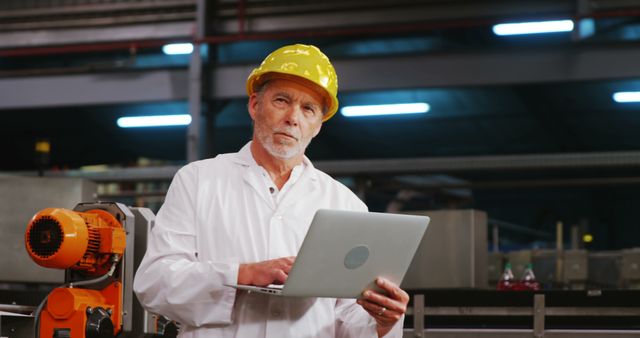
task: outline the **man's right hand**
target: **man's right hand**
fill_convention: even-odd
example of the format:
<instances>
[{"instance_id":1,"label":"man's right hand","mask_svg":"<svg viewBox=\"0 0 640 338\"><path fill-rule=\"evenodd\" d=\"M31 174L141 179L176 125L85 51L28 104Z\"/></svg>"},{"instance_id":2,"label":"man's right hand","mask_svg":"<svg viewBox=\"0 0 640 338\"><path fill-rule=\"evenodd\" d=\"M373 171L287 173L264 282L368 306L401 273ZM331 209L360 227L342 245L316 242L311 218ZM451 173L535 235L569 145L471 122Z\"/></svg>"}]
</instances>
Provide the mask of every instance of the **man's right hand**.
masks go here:
<instances>
[{"instance_id":1,"label":"man's right hand","mask_svg":"<svg viewBox=\"0 0 640 338\"><path fill-rule=\"evenodd\" d=\"M245 285L266 286L270 284L284 284L295 259L295 256L291 256L254 263L248 263L240 264L238 275L238 284Z\"/></svg>"}]
</instances>

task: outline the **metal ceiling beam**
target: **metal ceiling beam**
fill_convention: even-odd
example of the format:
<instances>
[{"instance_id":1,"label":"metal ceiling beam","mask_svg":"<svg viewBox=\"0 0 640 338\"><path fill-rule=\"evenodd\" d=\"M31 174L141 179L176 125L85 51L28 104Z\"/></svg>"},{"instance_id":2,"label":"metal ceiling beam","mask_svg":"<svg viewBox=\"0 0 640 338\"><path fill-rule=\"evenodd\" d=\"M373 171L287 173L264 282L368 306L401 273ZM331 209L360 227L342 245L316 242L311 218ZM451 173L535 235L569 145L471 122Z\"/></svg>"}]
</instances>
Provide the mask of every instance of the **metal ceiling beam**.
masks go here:
<instances>
[{"instance_id":1,"label":"metal ceiling beam","mask_svg":"<svg viewBox=\"0 0 640 338\"><path fill-rule=\"evenodd\" d=\"M95 1L87 1L83 4L77 3L79 2L63 4L52 2L49 3L50 7L42 7L42 3L34 7L33 3L29 4L21 0L15 5L23 6L22 9L6 9L0 8L0 19L29 19L41 17L61 16L70 15L81 15L93 13L97 13L103 15L123 12L161 10L189 7L195 7L195 0L175 0L153 1L133 2L129 1L95 3Z\"/></svg>"},{"instance_id":2,"label":"metal ceiling beam","mask_svg":"<svg viewBox=\"0 0 640 338\"><path fill-rule=\"evenodd\" d=\"M144 24L136 24L123 26L109 27L89 27L69 29L16 31L0 32L0 49L17 48L22 48L76 44L94 44L108 42L128 41L180 39L191 39L194 24L191 20L184 22L175 22Z\"/></svg>"},{"instance_id":3,"label":"metal ceiling beam","mask_svg":"<svg viewBox=\"0 0 640 338\"><path fill-rule=\"evenodd\" d=\"M425 55L335 60L334 64L340 76L340 92L355 91L482 85L501 85L593 80L623 79L640 77L640 68L636 65L640 57L640 45L636 44L605 46L572 46L568 48L503 50L460 53L434 53ZM0 109L45 107L153 101L166 101L185 100L187 96L187 69L134 71L94 74L0 78ZM214 69L210 97L216 99L246 98L245 79L255 65L222 65Z\"/></svg>"},{"instance_id":4,"label":"metal ceiling beam","mask_svg":"<svg viewBox=\"0 0 640 338\"><path fill-rule=\"evenodd\" d=\"M377 159L363 160L314 161L314 166L328 174L335 176L345 176L365 174L377 175L375 174L393 175L431 173L446 173L496 171L531 171L540 172L546 170L571 169L613 169L636 168L640 167L640 151L627 152L577 153L517 155L426 158ZM101 172L85 172L77 170L46 172L44 176L59 177L71 177L86 178L97 182L170 180L181 166L163 166L165 167L113 169ZM622 178L621 181L614 178L604 183L638 183L637 178ZM582 184L588 185L593 183L593 179L581 180L573 180L571 186ZM17 172L16 175L37 175L33 172ZM562 183L547 181L556 185Z\"/></svg>"},{"instance_id":5,"label":"metal ceiling beam","mask_svg":"<svg viewBox=\"0 0 640 338\"><path fill-rule=\"evenodd\" d=\"M340 92L355 91L480 85L498 85L593 80L620 79L632 78L640 76L640 68L636 65L640 57L640 44L606 46L571 46L564 48L529 49L462 52L434 53L423 55L365 58L346 60L335 60L334 65L340 78ZM212 97L222 99L246 96L244 82L254 65L220 66L213 79L215 92L211 93Z\"/></svg>"},{"instance_id":6,"label":"metal ceiling beam","mask_svg":"<svg viewBox=\"0 0 640 338\"><path fill-rule=\"evenodd\" d=\"M137 103L149 101L186 100L188 92L188 75L186 70L150 70L141 72L127 72L96 74L62 75L12 78L0 78L0 109L34 108L64 106L93 105L123 103Z\"/></svg>"},{"instance_id":7,"label":"metal ceiling beam","mask_svg":"<svg viewBox=\"0 0 640 338\"><path fill-rule=\"evenodd\" d=\"M320 30L355 27L374 27L379 30L409 23L426 24L421 30L488 26L498 20L516 20L526 18L569 17L578 15L575 0L530 0L514 3L507 1L405 1L371 1L366 4L356 1L317 3L289 3L250 2L246 9L246 33L272 33L286 31L294 32L307 31L311 34ZM0 18L12 19L1 24L6 30L17 29L33 29L0 32L0 48L18 48L106 42L189 38L196 18L193 10L196 0L174 0L165 2L97 4L81 6L59 6L45 9L13 10L0 13ZM588 2L596 17L615 15L635 15L640 8L636 0L595 0ZM234 3L230 3L214 14L219 21L217 34L239 34L239 7ZM79 25L85 27L49 30L43 29L54 27L71 27ZM99 10L103 15L98 18L92 16ZM128 24L118 27L104 25ZM184 20L177 24L168 21ZM175 9L170 14L166 11L171 8Z\"/></svg>"},{"instance_id":8,"label":"metal ceiling beam","mask_svg":"<svg viewBox=\"0 0 640 338\"><path fill-rule=\"evenodd\" d=\"M293 5L286 3L282 6L274 6L274 8L253 6L247 8L247 21L249 32L256 33L349 27L364 25L385 25L404 24L412 22L445 22L448 28L476 26L489 23L497 18L517 18L537 16L539 17L564 15L569 16L573 14L574 2L569 0L555 1L545 0L543 1L522 1L517 3L489 1L475 2L445 1L435 2L419 2L415 1L402 4L380 4L376 7L375 1L368 5L348 3L338 4L333 3L308 5L303 4ZM221 33L232 34L238 33L237 19L231 18L220 22ZM235 9L220 14L235 15Z\"/></svg>"},{"instance_id":9,"label":"metal ceiling beam","mask_svg":"<svg viewBox=\"0 0 640 338\"><path fill-rule=\"evenodd\" d=\"M420 22L441 22L447 27L485 25L496 18L514 18L530 16L532 12L539 16L572 15L574 0L521 1L516 4L500 1L478 3L471 1L437 2L403 1L372 1L366 4L357 1L320 3L249 3L246 10L247 33L270 33L282 31L296 31L359 26L389 26ZM7 22L0 23L0 28L5 27L0 34L0 48L13 48L122 41L126 39L131 41L152 39L189 37L190 30L180 30L168 33L166 27L171 25L170 21L181 20L191 28L196 22L195 0L175 0L162 2L107 4L96 4L80 6L56 6L45 9L13 10L0 12L0 19L5 18ZM214 13L219 21L217 34L238 34L239 6L233 3ZM108 27L108 25L126 24L131 26ZM99 17L94 17L96 11L103 14ZM67 27L50 31L45 29ZM172 14L165 11L173 8ZM156 23L141 24L152 21Z\"/></svg>"},{"instance_id":10,"label":"metal ceiling beam","mask_svg":"<svg viewBox=\"0 0 640 338\"><path fill-rule=\"evenodd\" d=\"M437 190L453 190L457 192L461 190L502 189L558 188L597 187L609 187L618 186L627 187L640 185L640 177L635 176L615 177L566 178L548 179L522 179L488 180L464 181L460 183L437 182L425 184L410 182L400 182L397 180L389 180L390 177L400 179L404 176L399 176L388 174L378 176L381 178L372 181L371 185L376 187L379 190L394 191L410 190L414 192L418 192L425 193Z\"/></svg>"},{"instance_id":11,"label":"metal ceiling beam","mask_svg":"<svg viewBox=\"0 0 640 338\"><path fill-rule=\"evenodd\" d=\"M441 158L389 159L322 161L314 164L317 168L333 175L376 174L444 173L505 170L512 171L541 170L597 168L601 169L610 168L635 168L640 167L640 152L603 152L601 153L578 153L484 156L447 157Z\"/></svg>"},{"instance_id":12,"label":"metal ceiling beam","mask_svg":"<svg viewBox=\"0 0 640 338\"><path fill-rule=\"evenodd\" d=\"M155 25L162 25L157 23L163 21L191 21L194 15L190 12L173 12L169 13L158 13L123 15L82 18L82 17L70 19L59 20L54 18L47 20L40 20L33 22L28 21L24 22L23 21L12 23L0 23L0 30L4 31L21 30L48 30L77 27L84 29L94 26L105 26L151 23ZM107 41L117 41L119 36L113 36L116 38ZM149 39L145 36L142 36L137 39ZM81 42L71 41L71 43L83 43Z\"/></svg>"},{"instance_id":13,"label":"metal ceiling beam","mask_svg":"<svg viewBox=\"0 0 640 338\"><path fill-rule=\"evenodd\" d=\"M342 88L348 90L375 89L382 86L388 89L397 88L513 84L544 82L611 79L635 77L640 76L640 68L632 66L640 59L640 45L630 46L587 47L552 48L484 51L471 53L450 53L434 54L416 57L400 57L390 62L384 59L356 60L347 61L338 65L337 70L341 74Z\"/></svg>"}]
</instances>

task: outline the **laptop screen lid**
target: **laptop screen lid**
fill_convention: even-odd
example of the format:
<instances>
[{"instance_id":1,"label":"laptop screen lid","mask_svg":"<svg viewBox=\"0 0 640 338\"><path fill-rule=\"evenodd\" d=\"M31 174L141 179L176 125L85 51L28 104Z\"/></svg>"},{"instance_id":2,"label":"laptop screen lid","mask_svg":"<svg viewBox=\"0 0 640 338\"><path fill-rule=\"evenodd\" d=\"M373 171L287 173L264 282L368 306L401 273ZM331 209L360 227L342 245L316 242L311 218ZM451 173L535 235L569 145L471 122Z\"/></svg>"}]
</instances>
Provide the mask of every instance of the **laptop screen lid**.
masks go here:
<instances>
[{"instance_id":1,"label":"laptop screen lid","mask_svg":"<svg viewBox=\"0 0 640 338\"><path fill-rule=\"evenodd\" d=\"M374 282L377 277L384 277L399 286L428 226L429 220L428 216L407 215L320 209L316 213L282 291L283 296L329 297L334 298L359 298L365 289L378 289Z\"/></svg>"}]
</instances>

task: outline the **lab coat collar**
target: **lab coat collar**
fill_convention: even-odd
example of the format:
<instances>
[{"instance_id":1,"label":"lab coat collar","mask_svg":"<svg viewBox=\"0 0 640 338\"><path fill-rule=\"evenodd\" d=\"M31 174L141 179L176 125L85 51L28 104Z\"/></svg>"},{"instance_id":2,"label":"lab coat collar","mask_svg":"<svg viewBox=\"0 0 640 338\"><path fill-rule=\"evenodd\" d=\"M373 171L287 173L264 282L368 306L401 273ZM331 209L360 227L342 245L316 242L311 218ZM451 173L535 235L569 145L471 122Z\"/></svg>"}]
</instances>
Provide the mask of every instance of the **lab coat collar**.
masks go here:
<instances>
[{"instance_id":1,"label":"lab coat collar","mask_svg":"<svg viewBox=\"0 0 640 338\"><path fill-rule=\"evenodd\" d=\"M252 169L258 169L258 165L252 155L250 150L251 142L249 142L236 154L234 162L246 168L243 178L270 207L274 210L279 209L283 209L298 202L305 195L318 188L319 184L318 175L314 167L306 156L303 159L304 166L303 171L297 181L286 194L280 202L276 205L273 199L258 176L251 173L256 171ZM305 181L311 183L305 185Z\"/></svg>"},{"instance_id":2,"label":"lab coat collar","mask_svg":"<svg viewBox=\"0 0 640 338\"><path fill-rule=\"evenodd\" d=\"M252 141L249 141L246 145L242 147L240 151L235 154L234 158L234 162L243 166L248 167L258 166L251 152L251 147ZM301 178L307 177L313 181L318 181L318 177L315 168L309 159L305 156L303 156L304 171Z\"/></svg>"}]
</instances>

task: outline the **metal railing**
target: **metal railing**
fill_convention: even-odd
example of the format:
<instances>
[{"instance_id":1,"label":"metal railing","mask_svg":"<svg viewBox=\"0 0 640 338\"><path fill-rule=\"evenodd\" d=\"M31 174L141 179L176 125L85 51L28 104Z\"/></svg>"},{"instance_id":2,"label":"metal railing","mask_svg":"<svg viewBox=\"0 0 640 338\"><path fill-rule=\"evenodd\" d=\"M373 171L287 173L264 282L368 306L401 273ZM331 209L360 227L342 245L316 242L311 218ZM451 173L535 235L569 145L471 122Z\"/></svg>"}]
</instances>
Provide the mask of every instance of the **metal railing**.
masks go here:
<instances>
[{"instance_id":1,"label":"metal railing","mask_svg":"<svg viewBox=\"0 0 640 338\"><path fill-rule=\"evenodd\" d=\"M403 334L404 338L433 338L490 337L494 338L529 337L539 338L546 337L603 337L636 337L640 336L640 330L632 329L624 330L598 329L546 329L545 324L546 317L595 317L604 316L615 317L619 316L628 317L635 317L640 316L640 307L583 307L545 306L545 294L534 294L533 306L425 306L425 294L414 294L413 299L413 306L408 309L407 315L413 317L413 328L405 328ZM427 328L429 316L503 316L507 317L516 316L530 316L532 321L532 329L494 328Z\"/></svg>"}]
</instances>

